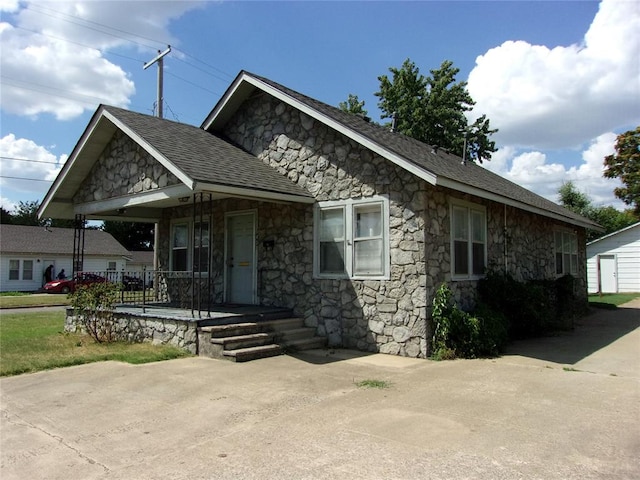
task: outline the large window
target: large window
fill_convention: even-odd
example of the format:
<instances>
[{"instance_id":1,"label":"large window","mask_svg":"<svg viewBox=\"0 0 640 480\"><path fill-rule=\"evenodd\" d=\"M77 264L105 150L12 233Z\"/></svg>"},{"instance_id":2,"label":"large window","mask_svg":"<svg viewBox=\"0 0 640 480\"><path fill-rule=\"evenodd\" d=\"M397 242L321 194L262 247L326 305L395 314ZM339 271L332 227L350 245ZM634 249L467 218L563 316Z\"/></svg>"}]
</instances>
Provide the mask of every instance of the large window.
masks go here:
<instances>
[{"instance_id":1,"label":"large window","mask_svg":"<svg viewBox=\"0 0 640 480\"><path fill-rule=\"evenodd\" d=\"M315 216L316 222L316 247L314 251L314 263L316 276L327 278L386 278L389 273L388 234L388 201L384 198L376 198L372 200L335 202L324 202L318 205Z\"/></svg>"},{"instance_id":2,"label":"large window","mask_svg":"<svg viewBox=\"0 0 640 480\"><path fill-rule=\"evenodd\" d=\"M555 247L556 269L556 274L560 276L568 274L575 275L577 274L578 266L578 246L577 237L574 233L557 231L555 233Z\"/></svg>"},{"instance_id":3,"label":"large window","mask_svg":"<svg viewBox=\"0 0 640 480\"><path fill-rule=\"evenodd\" d=\"M192 224L188 222L172 224L171 243L171 270L176 271L189 271L192 269L197 272L207 272L209 261L209 223L205 222Z\"/></svg>"},{"instance_id":4,"label":"large window","mask_svg":"<svg viewBox=\"0 0 640 480\"><path fill-rule=\"evenodd\" d=\"M464 203L454 203L451 208L452 256L452 278L459 279L476 278L484 274L486 266L486 212L483 207Z\"/></svg>"},{"instance_id":5,"label":"large window","mask_svg":"<svg viewBox=\"0 0 640 480\"><path fill-rule=\"evenodd\" d=\"M9 280L33 280L33 272L34 264L33 260L29 260L9 259Z\"/></svg>"}]
</instances>

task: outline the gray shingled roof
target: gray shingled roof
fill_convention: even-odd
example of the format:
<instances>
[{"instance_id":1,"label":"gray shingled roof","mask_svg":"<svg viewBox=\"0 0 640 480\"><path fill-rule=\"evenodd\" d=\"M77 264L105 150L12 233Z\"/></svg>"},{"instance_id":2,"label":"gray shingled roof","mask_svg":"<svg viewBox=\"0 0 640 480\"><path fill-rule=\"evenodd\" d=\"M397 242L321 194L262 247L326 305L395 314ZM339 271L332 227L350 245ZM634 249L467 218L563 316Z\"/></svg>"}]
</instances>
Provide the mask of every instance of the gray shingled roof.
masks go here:
<instances>
[{"instance_id":1,"label":"gray shingled roof","mask_svg":"<svg viewBox=\"0 0 640 480\"><path fill-rule=\"evenodd\" d=\"M109 106L102 107L152 146L193 181L301 196L312 198L311 194L274 170L252 155L221 138L197 127Z\"/></svg>"},{"instance_id":2,"label":"gray shingled roof","mask_svg":"<svg viewBox=\"0 0 640 480\"><path fill-rule=\"evenodd\" d=\"M0 224L0 253L4 255L11 254L72 255L74 244L74 230L69 228L48 228L31 226ZM118 256L128 256L129 252L109 233L99 230L85 230L85 255Z\"/></svg>"},{"instance_id":3,"label":"gray shingled roof","mask_svg":"<svg viewBox=\"0 0 640 480\"><path fill-rule=\"evenodd\" d=\"M462 184L558 215L569 220L598 227L595 223L500 176L473 162L462 163L461 157L451 154L399 133L392 132L388 129L369 122L358 116L351 114L290 89L266 78L244 71L240 75L245 74L255 78L291 97L310 108L332 119L345 127L363 136L415 164L433 173L440 179L444 178Z\"/></svg>"}]
</instances>

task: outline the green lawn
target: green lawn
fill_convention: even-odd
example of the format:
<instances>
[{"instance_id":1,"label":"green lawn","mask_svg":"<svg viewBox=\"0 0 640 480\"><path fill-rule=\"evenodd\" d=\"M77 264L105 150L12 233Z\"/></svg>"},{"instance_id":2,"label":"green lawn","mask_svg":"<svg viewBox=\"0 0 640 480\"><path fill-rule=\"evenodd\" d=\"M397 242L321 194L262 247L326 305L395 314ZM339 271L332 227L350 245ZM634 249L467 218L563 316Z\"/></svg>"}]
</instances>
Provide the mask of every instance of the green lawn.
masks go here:
<instances>
[{"instance_id":1,"label":"green lawn","mask_svg":"<svg viewBox=\"0 0 640 480\"><path fill-rule=\"evenodd\" d=\"M62 305L66 305L70 304L70 300L68 299L66 294L35 294L12 292L5 292L0 295L0 309L11 308Z\"/></svg>"},{"instance_id":2,"label":"green lawn","mask_svg":"<svg viewBox=\"0 0 640 480\"><path fill-rule=\"evenodd\" d=\"M131 344L122 342L107 344L97 344L87 335L63 333L64 319L65 312L26 312L14 314L0 314L0 375L5 376L107 360L114 360L137 364L189 356L188 352L175 347L152 345L148 343Z\"/></svg>"},{"instance_id":3,"label":"green lawn","mask_svg":"<svg viewBox=\"0 0 640 480\"><path fill-rule=\"evenodd\" d=\"M590 306L601 308L616 308L620 305L640 297L640 293L621 293L617 294L597 294L589 295L588 300Z\"/></svg>"}]
</instances>

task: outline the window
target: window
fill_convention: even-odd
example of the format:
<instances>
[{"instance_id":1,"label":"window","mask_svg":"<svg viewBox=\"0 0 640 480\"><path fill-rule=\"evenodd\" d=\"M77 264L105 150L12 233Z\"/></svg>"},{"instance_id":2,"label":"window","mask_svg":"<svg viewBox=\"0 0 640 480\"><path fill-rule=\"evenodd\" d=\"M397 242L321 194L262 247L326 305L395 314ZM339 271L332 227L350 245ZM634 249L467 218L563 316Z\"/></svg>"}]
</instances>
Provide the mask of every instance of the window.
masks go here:
<instances>
[{"instance_id":1,"label":"window","mask_svg":"<svg viewBox=\"0 0 640 480\"><path fill-rule=\"evenodd\" d=\"M115 271L116 269L116 262L114 261L109 261L108 263L107 270L110 271Z\"/></svg>"},{"instance_id":2,"label":"window","mask_svg":"<svg viewBox=\"0 0 640 480\"><path fill-rule=\"evenodd\" d=\"M470 278L476 278L484 274L486 266L486 210L480 206L469 204L456 203L451 206L452 258L452 277L457 279Z\"/></svg>"},{"instance_id":3,"label":"window","mask_svg":"<svg viewBox=\"0 0 640 480\"><path fill-rule=\"evenodd\" d=\"M192 267L195 272L208 272L209 256L209 222L196 222L193 226L193 230L190 223L185 222L172 224L171 245L171 271L191 271Z\"/></svg>"},{"instance_id":4,"label":"window","mask_svg":"<svg viewBox=\"0 0 640 480\"><path fill-rule=\"evenodd\" d=\"M33 260L23 260L22 277L23 280L33 280Z\"/></svg>"},{"instance_id":5,"label":"window","mask_svg":"<svg viewBox=\"0 0 640 480\"><path fill-rule=\"evenodd\" d=\"M556 274L560 276L569 274L576 275L578 268L578 246L577 237L574 233L555 231L555 247L556 269Z\"/></svg>"},{"instance_id":6,"label":"window","mask_svg":"<svg viewBox=\"0 0 640 480\"><path fill-rule=\"evenodd\" d=\"M34 264L33 260L29 260L9 259L9 280L33 280L33 270Z\"/></svg>"},{"instance_id":7,"label":"window","mask_svg":"<svg viewBox=\"0 0 640 480\"><path fill-rule=\"evenodd\" d=\"M20 261L18 260L10 259L9 262L9 280L19 280L20 268Z\"/></svg>"},{"instance_id":8,"label":"window","mask_svg":"<svg viewBox=\"0 0 640 480\"><path fill-rule=\"evenodd\" d=\"M314 259L314 268L316 276L327 278L382 278L388 276L389 271L388 246L388 201L382 197L364 201L322 202L316 209L316 219Z\"/></svg>"}]
</instances>

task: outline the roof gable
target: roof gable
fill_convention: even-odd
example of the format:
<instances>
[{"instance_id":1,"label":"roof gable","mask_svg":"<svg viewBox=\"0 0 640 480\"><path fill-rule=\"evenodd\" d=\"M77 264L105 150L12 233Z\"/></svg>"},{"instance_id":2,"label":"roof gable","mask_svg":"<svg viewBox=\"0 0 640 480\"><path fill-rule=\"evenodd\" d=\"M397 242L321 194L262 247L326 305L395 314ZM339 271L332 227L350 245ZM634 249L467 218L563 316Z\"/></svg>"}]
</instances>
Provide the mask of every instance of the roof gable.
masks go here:
<instances>
[{"instance_id":1,"label":"roof gable","mask_svg":"<svg viewBox=\"0 0 640 480\"><path fill-rule=\"evenodd\" d=\"M0 251L4 255L10 254L67 255L72 255L74 242L74 229L66 228L46 227L3 224L0 227ZM92 256L98 255L103 256L128 256L129 252L110 234L101 230L87 229L85 233L85 245L84 254Z\"/></svg>"},{"instance_id":2,"label":"roof gable","mask_svg":"<svg viewBox=\"0 0 640 480\"><path fill-rule=\"evenodd\" d=\"M610 238L614 237L634 229L638 229L638 234L640 237L640 222L636 222L638 223L633 224L621 229L611 233L603 236L588 243L587 242L587 246L589 246Z\"/></svg>"},{"instance_id":3,"label":"roof gable","mask_svg":"<svg viewBox=\"0 0 640 480\"><path fill-rule=\"evenodd\" d=\"M273 96L357 142L430 183L477 196L583 227L602 230L597 224L502 177L472 162L463 163L460 157L366 121L360 117L346 112L302 94L263 77L242 70L200 127L212 132L220 131L243 102L258 90Z\"/></svg>"}]
</instances>

